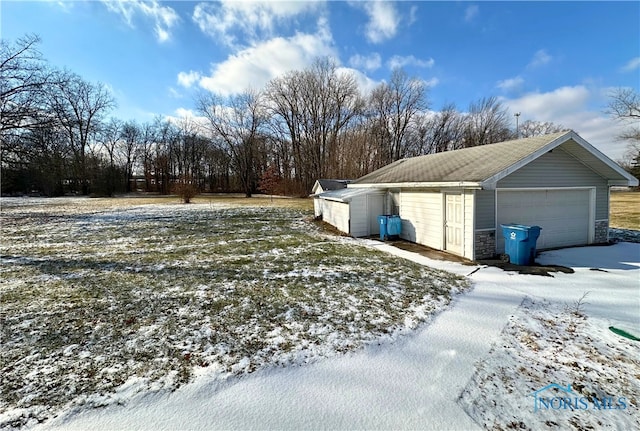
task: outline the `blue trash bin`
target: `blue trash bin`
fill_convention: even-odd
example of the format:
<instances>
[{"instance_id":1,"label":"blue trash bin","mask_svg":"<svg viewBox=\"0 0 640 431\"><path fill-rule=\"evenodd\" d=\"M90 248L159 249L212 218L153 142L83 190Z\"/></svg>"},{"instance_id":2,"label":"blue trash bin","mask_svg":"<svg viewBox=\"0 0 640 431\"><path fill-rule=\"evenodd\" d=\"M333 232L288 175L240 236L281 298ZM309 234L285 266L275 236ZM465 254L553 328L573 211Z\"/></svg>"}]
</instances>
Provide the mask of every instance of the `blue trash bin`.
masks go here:
<instances>
[{"instance_id":1,"label":"blue trash bin","mask_svg":"<svg viewBox=\"0 0 640 431\"><path fill-rule=\"evenodd\" d=\"M401 219L399 215L387 215L387 236L398 236L401 234L401 230L402 224Z\"/></svg>"},{"instance_id":2,"label":"blue trash bin","mask_svg":"<svg viewBox=\"0 0 640 431\"><path fill-rule=\"evenodd\" d=\"M385 240L392 236L399 236L401 232L401 227L402 225L400 216L396 215L378 215L378 222L380 229L380 240Z\"/></svg>"},{"instance_id":3,"label":"blue trash bin","mask_svg":"<svg viewBox=\"0 0 640 431\"><path fill-rule=\"evenodd\" d=\"M540 234L541 227L537 226L530 226L515 224L506 224L501 226L503 230L503 234L505 241L505 254L510 262L517 265L530 265L534 263L536 251L536 242Z\"/></svg>"},{"instance_id":4,"label":"blue trash bin","mask_svg":"<svg viewBox=\"0 0 640 431\"><path fill-rule=\"evenodd\" d=\"M388 220L387 215L379 215L378 218L378 222L380 230L380 240L384 241L386 239L387 233L387 224Z\"/></svg>"}]
</instances>

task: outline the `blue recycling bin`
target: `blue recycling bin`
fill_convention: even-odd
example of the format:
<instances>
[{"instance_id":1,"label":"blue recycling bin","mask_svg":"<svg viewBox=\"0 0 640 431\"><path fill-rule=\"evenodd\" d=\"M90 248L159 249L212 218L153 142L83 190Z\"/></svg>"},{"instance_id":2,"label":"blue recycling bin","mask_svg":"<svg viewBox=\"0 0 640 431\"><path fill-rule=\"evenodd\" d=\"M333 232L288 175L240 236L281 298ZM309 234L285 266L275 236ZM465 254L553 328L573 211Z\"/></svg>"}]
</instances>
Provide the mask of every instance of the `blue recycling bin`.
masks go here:
<instances>
[{"instance_id":1,"label":"blue recycling bin","mask_svg":"<svg viewBox=\"0 0 640 431\"><path fill-rule=\"evenodd\" d=\"M400 216L396 215L387 215L387 236L399 236L401 233L401 227L402 225Z\"/></svg>"},{"instance_id":2,"label":"blue recycling bin","mask_svg":"<svg viewBox=\"0 0 640 431\"><path fill-rule=\"evenodd\" d=\"M399 236L401 233L401 228L402 224L400 216L396 215L378 215L378 222L380 229L380 239L384 240L391 236Z\"/></svg>"},{"instance_id":3,"label":"blue recycling bin","mask_svg":"<svg viewBox=\"0 0 640 431\"><path fill-rule=\"evenodd\" d=\"M530 265L534 263L536 251L536 243L542 228L539 226L529 226L517 224L501 224L505 241L505 253L508 257L510 262L517 265Z\"/></svg>"},{"instance_id":4,"label":"blue recycling bin","mask_svg":"<svg viewBox=\"0 0 640 431\"><path fill-rule=\"evenodd\" d=\"M387 235L387 223L388 219L386 215L380 215L378 216L378 220L380 235L380 240L384 241Z\"/></svg>"}]
</instances>

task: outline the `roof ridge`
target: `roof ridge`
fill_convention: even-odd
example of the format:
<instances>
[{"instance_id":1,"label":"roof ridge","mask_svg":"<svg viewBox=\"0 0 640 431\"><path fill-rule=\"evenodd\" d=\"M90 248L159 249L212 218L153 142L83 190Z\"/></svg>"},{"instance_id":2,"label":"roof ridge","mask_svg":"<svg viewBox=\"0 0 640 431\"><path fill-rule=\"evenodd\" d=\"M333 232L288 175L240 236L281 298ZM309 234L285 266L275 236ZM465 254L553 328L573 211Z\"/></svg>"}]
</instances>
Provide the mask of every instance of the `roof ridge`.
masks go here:
<instances>
[{"instance_id":1,"label":"roof ridge","mask_svg":"<svg viewBox=\"0 0 640 431\"><path fill-rule=\"evenodd\" d=\"M570 130L555 133L511 140L489 144L401 159L374 171L356 180L353 184L380 183L421 182L484 181L499 172L516 164L547 145L567 135L576 133Z\"/></svg>"}]
</instances>

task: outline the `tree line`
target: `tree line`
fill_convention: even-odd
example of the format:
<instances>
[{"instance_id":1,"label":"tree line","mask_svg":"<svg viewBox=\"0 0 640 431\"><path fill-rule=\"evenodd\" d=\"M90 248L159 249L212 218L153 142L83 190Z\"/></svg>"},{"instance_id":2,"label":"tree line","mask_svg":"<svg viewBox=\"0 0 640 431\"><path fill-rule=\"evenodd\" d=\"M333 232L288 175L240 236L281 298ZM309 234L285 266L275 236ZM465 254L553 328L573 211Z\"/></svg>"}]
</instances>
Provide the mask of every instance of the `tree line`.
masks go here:
<instances>
[{"instance_id":1,"label":"tree line","mask_svg":"<svg viewBox=\"0 0 640 431\"><path fill-rule=\"evenodd\" d=\"M203 91L194 98L196 117L158 118L146 123L109 117L117 102L104 84L89 82L71 71L53 68L38 52L39 36L28 35L11 43L2 40L0 48L0 136L2 147L2 195L33 193L56 196L70 193L104 195L141 191L161 193L241 192L248 196L259 191L275 194L307 195L317 178L356 178L399 159L559 131L564 127L551 123L526 121L515 130L505 108L496 97L487 97L474 102L462 113L452 103L437 111L430 110L427 84L399 69L393 70L388 80L379 84L368 94L361 93L355 75L340 69L332 58L319 58L309 67L274 78L261 89L247 89L243 94L227 96Z\"/></svg>"}]
</instances>

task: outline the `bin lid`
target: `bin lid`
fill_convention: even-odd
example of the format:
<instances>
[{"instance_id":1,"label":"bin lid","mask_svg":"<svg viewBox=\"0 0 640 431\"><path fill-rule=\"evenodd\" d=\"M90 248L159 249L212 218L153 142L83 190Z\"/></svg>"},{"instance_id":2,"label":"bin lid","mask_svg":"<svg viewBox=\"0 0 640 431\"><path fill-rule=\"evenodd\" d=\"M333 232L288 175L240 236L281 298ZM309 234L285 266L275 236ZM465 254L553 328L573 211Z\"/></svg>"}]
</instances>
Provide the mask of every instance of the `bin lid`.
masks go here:
<instances>
[{"instance_id":1,"label":"bin lid","mask_svg":"<svg viewBox=\"0 0 640 431\"><path fill-rule=\"evenodd\" d=\"M517 224L501 224L502 229L520 230L527 231L534 229L533 230L537 229L539 230L543 229L539 226L533 226Z\"/></svg>"}]
</instances>

